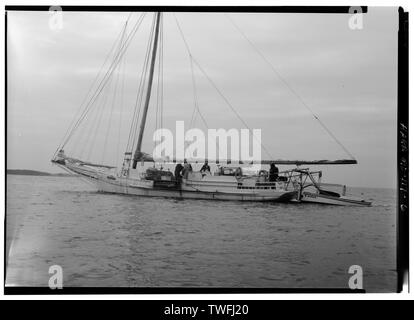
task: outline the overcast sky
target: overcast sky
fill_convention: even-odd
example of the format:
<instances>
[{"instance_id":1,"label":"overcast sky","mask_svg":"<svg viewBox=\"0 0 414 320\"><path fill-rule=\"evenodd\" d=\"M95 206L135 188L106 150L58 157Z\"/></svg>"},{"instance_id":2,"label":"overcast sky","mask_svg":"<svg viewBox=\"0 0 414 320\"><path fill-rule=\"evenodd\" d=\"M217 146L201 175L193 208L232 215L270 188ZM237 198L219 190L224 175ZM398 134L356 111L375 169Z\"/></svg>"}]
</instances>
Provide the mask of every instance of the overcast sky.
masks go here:
<instances>
[{"instance_id":1,"label":"overcast sky","mask_svg":"<svg viewBox=\"0 0 414 320\"><path fill-rule=\"evenodd\" d=\"M359 165L323 167L326 182L346 183L351 186L396 187L397 46L398 17L397 8L370 8L363 18L363 30L351 30L348 26L349 14L231 14L232 18L290 85L355 157ZM63 29L53 30L49 27L50 12L8 12L7 56L8 70L8 155L8 168L29 169L57 172L50 160L124 24L129 13L113 13L63 12ZM275 74L223 14L176 13L193 55L250 127L262 129L262 142L275 159L339 159L349 157L322 128L298 99ZM119 163L124 151L153 13L148 13L130 45L122 63L124 72L115 77L101 101L102 126L94 131L91 124L95 121L92 113L75 135L66 151L78 155L90 156L91 160ZM172 14L164 14L164 127L173 128L176 120L183 120L189 126L194 106L190 64L188 55ZM244 128L242 124L199 70L195 69L198 102L202 113L210 128ZM152 152L151 136L155 126L155 99L152 99L144 145L145 151ZM138 18L140 13L133 13L130 19L130 27ZM204 126L199 116L194 126L204 130ZM93 136L96 131L97 138L85 141L85 136Z\"/></svg>"}]
</instances>

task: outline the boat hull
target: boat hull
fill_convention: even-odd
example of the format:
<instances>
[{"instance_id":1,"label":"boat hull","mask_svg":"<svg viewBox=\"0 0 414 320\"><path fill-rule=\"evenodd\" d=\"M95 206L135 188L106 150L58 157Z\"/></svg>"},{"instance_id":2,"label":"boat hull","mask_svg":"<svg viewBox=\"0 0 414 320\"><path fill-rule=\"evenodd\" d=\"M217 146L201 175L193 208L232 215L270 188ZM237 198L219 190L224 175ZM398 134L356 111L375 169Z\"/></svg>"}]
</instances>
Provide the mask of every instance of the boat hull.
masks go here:
<instances>
[{"instance_id":1,"label":"boat hull","mask_svg":"<svg viewBox=\"0 0 414 320\"><path fill-rule=\"evenodd\" d=\"M371 206L371 202L369 202L362 200L354 199L347 197L337 197L326 195L310 192L302 192L301 201L300 199L301 202L310 203L325 204L329 205L350 206Z\"/></svg>"},{"instance_id":2,"label":"boat hull","mask_svg":"<svg viewBox=\"0 0 414 320\"><path fill-rule=\"evenodd\" d=\"M125 186L115 184L104 181L95 181L99 191L101 192L122 194L151 197L158 197L182 199L191 199L214 200L241 201L253 201L264 202L268 201L281 202L287 202L296 196L296 192L288 192L284 191L274 192L273 194L265 195L253 193L236 193L214 192L194 191L190 191L178 189L163 189L139 187Z\"/></svg>"},{"instance_id":3,"label":"boat hull","mask_svg":"<svg viewBox=\"0 0 414 320\"><path fill-rule=\"evenodd\" d=\"M154 185L154 181L142 179L133 179L116 177L104 174L100 174L94 171L77 166L65 165L64 167L69 170L76 173L89 182L96 186L98 191L108 193L150 197L159 197L181 199L221 200L232 201L269 202L288 202L297 196L297 191L287 191L282 189L256 190L246 190L228 187L224 187L222 192L219 188L213 188L210 184L208 187L211 191L200 190L199 184L193 184L190 180L188 183L183 182L181 186L157 187Z\"/></svg>"}]
</instances>

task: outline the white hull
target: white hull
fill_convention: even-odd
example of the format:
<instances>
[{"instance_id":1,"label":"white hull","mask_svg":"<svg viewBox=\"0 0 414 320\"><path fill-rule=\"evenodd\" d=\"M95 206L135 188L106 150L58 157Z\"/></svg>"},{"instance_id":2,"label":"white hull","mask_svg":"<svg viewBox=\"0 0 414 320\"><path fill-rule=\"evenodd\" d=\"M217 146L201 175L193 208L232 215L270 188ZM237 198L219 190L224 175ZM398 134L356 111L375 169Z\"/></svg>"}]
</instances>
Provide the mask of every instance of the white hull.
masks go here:
<instances>
[{"instance_id":1,"label":"white hull","mask_svg":"<svg viewBox=\"0 0 414 320\"><path fill-rule=\"evenodd\" d=\"M99 181L94 181L98 187L98 191L105 192L140 196L173 198L184 199L194 199L217 200L246 201L288 201L295 196L296 192L277 191L270 194L252 193L231 193L223 192L189 191L180 189L174 190L164 189L156 189L151 187L127 186L101 180Z\"/></svg>"},{"instance_id":2,"label":"white hull","mask_svg":"<svg viewBox=\"0 0 414 320\"><path fill-rule=\"evenodd\" d=\"M363 200L355 199L348 197L340 196L342 197L336 197L327 195L323 195L318 193L310 192L305 192L307 191L303 192L302 193L301 202L311 203L324 204L332 205L349 206L370 206L372 202L368 202Z\"/></svg>"},{"instance_id":3,"label":"white hull","mask_svg":"<svg viewBox=\"0 0 414 320\"><path fill-rule=\"evenodd\" d=\"M258 184L255 179L237 179L233 176L208 176L202 177L201 174L196 172L189 175L189 179L182 179L182 181L178 186L175 181L161 180L156 181L145 179L138 171L134 171L127 177L115 176L106 170L97 170L86 165L80 165L76 163L66 162L65 164L57 163L64 169L76 173L90 182L101 192L130 195L152 197L160 197L180 199L192 199L215 200L270 202L295 202L310 203L345 206L370 206L372 203L363 200L350 197L333 192L329 193L328 191L322 192L315 188L307 191L302 190L299 197L297 188L291 189L287 189L287 184L284 182Z\"/></svg>"},{"instance_id":4,"label":"white hull","mask_svg":"<svg viewBox=\"0 0 414 320\"><path fill-rule=\"evenodd\" d=\"M275 189L241 189L237 188L237 180L221 181L221 186L216 180L212 179L209 181L199 181L183 180L181 187L173 188L158 187L154 186L154 181L150 180L118 177L100 173L81 166L71 165L61 166L80 175L97 186L98 191L102 192L129 195L153 197L160 197L182 199L226 200L235 201L279 202L288 202L297 195L296 191L287 191L281 188Z\"/></svg>"}]
</instances>

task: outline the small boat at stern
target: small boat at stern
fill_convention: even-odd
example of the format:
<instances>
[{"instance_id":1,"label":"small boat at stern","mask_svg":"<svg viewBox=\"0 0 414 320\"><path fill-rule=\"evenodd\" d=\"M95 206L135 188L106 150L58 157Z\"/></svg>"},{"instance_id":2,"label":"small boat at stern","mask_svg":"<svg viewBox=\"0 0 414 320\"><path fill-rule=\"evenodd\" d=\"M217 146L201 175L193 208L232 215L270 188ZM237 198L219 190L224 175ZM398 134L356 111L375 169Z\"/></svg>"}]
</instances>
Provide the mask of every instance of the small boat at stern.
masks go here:
<instances>
[{"instance_id":1,"label":"small boat at stern","mask_svg":"<svg viewBox=\"0 0 414 320\"><path fill-rule=\"evenodd\" d=\"M289 181L292 185L292 188L297 190L297 198L291 200L295 202L311 203L346 206L371 206L371 202L351 196L347 195L347 189L345 185L324 183L321 182L322 175L322 171L311 171L308 169L294 169L289 172Z\"/></svg>"}]
</instances>

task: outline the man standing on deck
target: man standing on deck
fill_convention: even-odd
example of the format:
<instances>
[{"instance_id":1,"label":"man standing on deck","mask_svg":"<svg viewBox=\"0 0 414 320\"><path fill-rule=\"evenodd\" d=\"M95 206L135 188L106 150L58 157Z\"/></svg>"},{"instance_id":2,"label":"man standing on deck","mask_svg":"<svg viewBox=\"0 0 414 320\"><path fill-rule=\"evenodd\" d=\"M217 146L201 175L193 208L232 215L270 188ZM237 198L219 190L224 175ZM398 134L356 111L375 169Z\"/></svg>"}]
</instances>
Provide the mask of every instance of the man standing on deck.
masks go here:
<instances>
[{"instance_id":1,"label":"man standing on deck","mask_svg":"<svg viewBox=\"0 0 414 320\"><path fill-rule=\"evenodd\" d=\"M276 167L274 163L273 162L270 166L269 175L269 180L270 182L274 182L277 181L279 173L279 169Z\"/></svg>"},{"instance_id":2,"label":"man standing on deck","mask_svg":"<svg viewBox=\"0 0 414 320\"><path fill-rule=\"evenodd\" d=\"M200 171L204 177L205 174L206 176L206 174L211 172L210 170L210 166L208 165L208 161L206 160L204 164L200 170Z\"/></svg>"},{"instance_id":3,"label":"man standing on deck","mask_svg":"<svg viewBox=\"0 0 414 320\"><path fill-rule=\"evenodd\" d=\"M184 167L183 166L181 163L178 163L175 168L174 175L177 182L181 183L181 177L182 179L181 173Z\"/></svg>"},{"instance_id":4,"label":"man standing on deck","mask_svg":"<svg viewBox=\"0 0 414 320\"><path fill-rule=\"evenodd\" d=\"M189 164L185 158L184 160L183 176L186 180L187 178L189 173L192 172L192 167L190 163Z\"/></svg>"}]
</instances>

